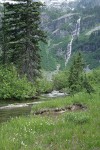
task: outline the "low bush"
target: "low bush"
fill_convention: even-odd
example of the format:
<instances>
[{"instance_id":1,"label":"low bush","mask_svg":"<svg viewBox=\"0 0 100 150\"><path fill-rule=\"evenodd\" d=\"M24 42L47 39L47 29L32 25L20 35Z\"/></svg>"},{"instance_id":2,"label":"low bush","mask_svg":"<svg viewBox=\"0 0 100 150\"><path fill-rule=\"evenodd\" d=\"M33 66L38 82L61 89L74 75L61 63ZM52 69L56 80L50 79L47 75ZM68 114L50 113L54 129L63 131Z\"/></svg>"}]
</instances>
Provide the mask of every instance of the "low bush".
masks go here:
<instances>
[{"instance_id":1,"label":"low bush","mask_svg":"<svg viewBox=\"0 0 100 150\"><path fill-rule=\"evenodd\" d=\"M53 83L50 81L45 80L47 79L37 79L36 83L35 84L37 93L40 94L44 93L48 93L52 91L53 89Z\"/></svg>"},{"instance_id":2,"label":"low bush","mask_svg":"<svg viewBox=\"0 0 100 150\"><path fill-rule=\"evenodd\" d=\"M87 74L88 79L91 83L92 84L99 84L100 82L100 69L96 69L88 73Z\"/></svg>"},{"instance_id":3,"label":"low bush","mask_svg":"<svg viewBox=\"0 0 100 150\"><path fill-rule=\"evenodd\" d=\"M60 73L55 75L53 79L54 87L56 90L60 90L65 88L68 87L68 73L65 71L61 72Z\"/></svg>"},{"instance_id":4,"label":"low bush","mask_svg":"<svg viewBox=\"0 0 100 150\"><path fill-rule=\"evenodd\" d=\"M25 76L21 78L20 77L17 72L15 67L11 65L12 66L5 66L7 67L0 66L0 99L21 99L33 97L36 93L36 89L35 88L31 82L28 82L27 78Z\"/></svg>"}]
</instances>

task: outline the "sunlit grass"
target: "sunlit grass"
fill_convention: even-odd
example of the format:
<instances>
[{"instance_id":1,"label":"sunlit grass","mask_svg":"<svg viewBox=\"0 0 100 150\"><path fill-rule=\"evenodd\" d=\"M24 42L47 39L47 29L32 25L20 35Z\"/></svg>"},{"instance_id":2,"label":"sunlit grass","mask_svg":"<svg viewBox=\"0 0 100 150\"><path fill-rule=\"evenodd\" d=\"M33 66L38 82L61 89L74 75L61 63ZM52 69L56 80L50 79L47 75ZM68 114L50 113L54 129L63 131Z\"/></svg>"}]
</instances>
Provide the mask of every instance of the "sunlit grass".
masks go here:
<instances>
[{"instance_id":1,"label":"sunlit grass","mask_svg":"<svg viewBox=\"0 0 100 150\"><path fill-rule=\"evenodd\" d=\"M81 103L87 107L87 109L83 111L82 110L78 111L66 112L62 114L56 115L48 115L50 116L45 115L41 115L35 116L37 115L32 115L29 117L22 117L13 119L9 122L4 123L0 125L0 150L96 150L94 149L99 150L100 148L100 133L99 135L100 127L100 108L99 110L100 102L100 97L99 93L97 94L89 95L84 93L81 93L77 94L73 97L68 97L56 99L50 100L52 101L47 101L33 107L32 112L36 111L40 109L48 108L63 107L68 105L72 105L74 103Z\"/></svg>"}]
</instances>

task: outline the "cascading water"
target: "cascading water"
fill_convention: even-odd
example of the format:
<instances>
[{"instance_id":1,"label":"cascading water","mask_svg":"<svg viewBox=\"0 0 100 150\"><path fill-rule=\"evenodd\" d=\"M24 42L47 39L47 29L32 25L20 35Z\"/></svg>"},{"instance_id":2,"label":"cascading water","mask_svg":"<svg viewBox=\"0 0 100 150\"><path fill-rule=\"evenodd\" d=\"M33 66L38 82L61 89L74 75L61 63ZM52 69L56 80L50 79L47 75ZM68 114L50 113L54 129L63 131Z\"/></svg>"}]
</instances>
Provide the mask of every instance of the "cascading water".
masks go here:
<instances>
[{"instance_id":1,"label":"cascading water","mask_svg":"<svg viewBox=\"0 0 100 150\"><path fill-rule=\"evenodd\" d=\"M70 58L72 50L72 44L74 37L73 39L73 34L70 42L67 47L67 51L65 57L65 66L66 66Z\"/></svg>"},{"instance_id":2,"label":"cascading water","mask_svg":"<svg viewBox=\"0 0 100 150\"><path fill-rule=\"evenodd\" d=\"M75 30L72 32L72 35L70 43L68 43L66 52L65 57L65 68L71 56L72 50L72 45L73 41L76 36L79 36L80 32L80 28L81 16L77 21Z\"/></svg>"},{"instance_id":3,"label":"cascading water","mask_svg":"<svg viewBox=\"0 0 100 150\"><path fill-rule=\"evenodd\" d=\"M76 27L77 31L77 36L79 36L80 32L80 28L81 16L77 21Z\"/></svg>"}]
</instances>

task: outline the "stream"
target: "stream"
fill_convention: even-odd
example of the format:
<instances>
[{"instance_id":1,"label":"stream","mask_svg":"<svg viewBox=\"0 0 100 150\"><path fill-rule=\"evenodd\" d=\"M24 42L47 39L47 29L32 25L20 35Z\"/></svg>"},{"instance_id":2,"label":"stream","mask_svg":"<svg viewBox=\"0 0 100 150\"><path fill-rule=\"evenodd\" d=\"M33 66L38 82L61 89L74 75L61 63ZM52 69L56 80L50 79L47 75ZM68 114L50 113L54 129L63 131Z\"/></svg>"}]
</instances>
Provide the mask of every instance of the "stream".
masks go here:
<instances>
[{"instance_id":1,"label":"stream","mask_svg":"<svg viewBox=\"0 0 100 150\"><path fill-rule=\"evenodd\" d=\"M65 68L71 56L72 52L72 48L73 40L76 38L74 37L78 37L80 33L80 25L81 19L80 17L77 21L75 29L72 33L71 37L71 41L68 43L66 52L65 57Z\"/></svg>"},{"instance_id":2,"label":"stream","mask_svg":"<svg viewBox=\"0 0 100 150\"><path fill-rule=\"evenodd\" d=\"M0 106L0 123L10 120L12 118L18 117L21 116L26 116L30 115L32 106L38 104L42 102L43 101L38 101L38 102L24 103L10 104L4 106Z\"/></svg>"},{"instance_id":3,"label":"stream","mask_svg":"<svg viewBox=\"0 0 100 150\"><path fill-rule=\"evenodd\" d=\"M64 93L60 93L59 91L52 91L51 93L47 94L43 94L41 99L37 101L21 103L4 104L1 105L0 103L0 123L2 123L8 121L12 118L18 117L21 116L26 116L28 117L30 115L32 107L40 103L42 103L42 102L47 100L47 99L49 100L53 98L64 96L68 95Z\"/></svg>"}]
</instances>

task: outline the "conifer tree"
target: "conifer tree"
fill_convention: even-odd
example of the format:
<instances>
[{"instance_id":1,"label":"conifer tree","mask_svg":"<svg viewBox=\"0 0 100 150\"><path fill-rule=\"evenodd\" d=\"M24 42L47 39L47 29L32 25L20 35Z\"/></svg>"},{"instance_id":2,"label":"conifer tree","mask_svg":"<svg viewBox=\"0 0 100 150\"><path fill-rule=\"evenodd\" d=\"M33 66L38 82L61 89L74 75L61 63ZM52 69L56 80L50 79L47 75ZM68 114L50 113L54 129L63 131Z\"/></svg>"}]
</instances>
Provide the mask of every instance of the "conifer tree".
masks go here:
<instances>
[{"instance_id":1,"label":"conifer tree","mask_svg":"<svg viewBox=\"0 0 100 150\"><path fill-rule=\"evenodd\" d=\"M4 7L1 3L1 8L2 8L0 12L0 52L1 50L0 55L1 53L0 58L0 63L5 64L6 62L6 57L7 59L6 52L6 39L5 34L6 30L5 21L5 16L4 18L5 14L5 4Z\"/></svg>"},{"instance_id":2,"label":"conifer tree","mask_svg":"<svg viewBox=\"0 0 100 150\"><path fill-rule=\"evenodd\" d=\"M40 56L39 52L40 52L39 46L39 42L41 41L45 42L45 39L46 37L44 33L40 28L40 9L42 5L42 3L38 2L33 2L30 0L17 0L16 3L6 3L4 4L6 12L3 19L5 20L5 25L4 27L2 23L2 29L5 27L6 46L7 63L14 63L19 69L21 74L26 74L27 78L30 80L39 76L40 66ZM4 49L1 50L4 51Z\"/></svg>"},{"instance_id":3,"label":"conifer tree","mask_svg":"<svg viewBox=\"0 0 100 150\"><path fill-rule=\"evenodd\" d=\"M70 69L68 81L69 89L71 94L74 95L75 92L79 92L82 88L83 75L83 71L84 65L82 58L81 53L79 52L76 57L75 57L72 65Z\"/></svg>"},{"instance_id":4,"label":"conifer tree","mask_svg":"<svg viewBox=\"0 0 100 150\"><path fill-rule=\"evenodd\" d=\"M89 82L84 71L85 64L83 62L82 56L80 52L79 52L76 57L75 57L72 65L70 69L68 81L69 90L71 95L73 95L77 92L79 92L83 89L85 89L87 93L92 94L90 93L94 91L94 90L90 83Z\"/></svg>"}]
</instances>

